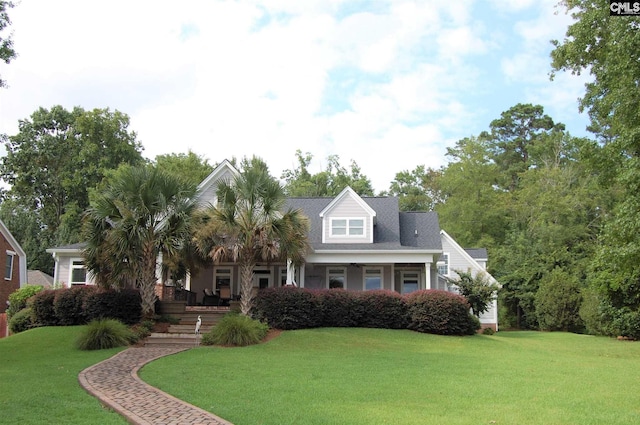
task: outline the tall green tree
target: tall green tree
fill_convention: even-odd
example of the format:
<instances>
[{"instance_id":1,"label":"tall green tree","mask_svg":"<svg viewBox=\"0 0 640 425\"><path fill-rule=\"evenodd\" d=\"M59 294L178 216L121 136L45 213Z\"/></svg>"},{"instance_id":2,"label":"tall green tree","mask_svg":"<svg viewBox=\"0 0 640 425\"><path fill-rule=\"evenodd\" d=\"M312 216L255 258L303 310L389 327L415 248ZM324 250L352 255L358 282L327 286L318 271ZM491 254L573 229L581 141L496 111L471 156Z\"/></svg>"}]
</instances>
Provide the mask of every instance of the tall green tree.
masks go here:
<instances>
[{"instance_id":1,"label":"tall green tree","mask_svg":"<svg viewBox=\"0 0 640 425\"><path fill-rule=\"evenodd\" d=\"M618 201L607 214L590 274L594 286L600 290L602 305L613 309L614 313L602 318L610 320L625 319L619 315L640 317L640 241L637 236L640 229L640 111L640 16L609 17L609 2L605 0L590 1L580 0L566 0L562 2L574 19L574 23L569 27L563 40L554 41L555 48L552 52L552 65L555 71L568 71L575 74L587 72L593 77L585 87L585 94L580 100L580 109L588 111L591 121L590 128L605 145L602 151L608 155L602 158L602 163L615 164L610 168L611 186L603 189L610 191L621 191Z\"/></svg>"},{"instance_id":2,"label":"tall green tree","mask_svg":"<svg viewBox=\"0 0 640 425\"><path fill-rule=\"evenodd\" d=\"M207 159L189 150L187 154L181 153L175 154L175 153L156 156L155 161L158 167L179 177L197 186L213 171L214 167L208 163Z\"/></svg>"},{"instance_id":3,"label":"tall green tree","mask_svg":"<svg viewBox=\"0 0 640 425\"><path fill-rule=\"evenodd\" d=\"M508 217L506 213L510 200L510 195L498 187L497 182L500 177L499 169L492 160L489 141L482 136L466 138L458 141L454 147L446 149L451 162L444 168L440 183L445 202L434 206L439 215L441 227L445 229L463 246L483 246L489 248L496 246L504 239L504 230L507 226Z\"/></svg>"},{"instance_id":4,"label":"tall green tree","mask_svg":"<svg viewBox=\"0 0 640 425\"><path fill-rule=\"evenodd\" d=\"M66 244L80 241L80 217L89 204L88 191L102 180L106 171L117 168L121 163L136 164L142 163L141 146L136 139L136 134L128 129L129 117L118 111L113 112L108 109L96 109L89 111L77 107L69 111L60 106L55 106L48 110L40 107L29 119L19 120L19 133L7 138L5 145L7 153L0 162L0 178L11 187L4 195L6 200L10 200L23 211L32 211L42 231L42 242L40 248L42 252L53 244ZM12 211L3 210L3 218L8 218ZM34 258L40 257L40 253L30 253Z\"/></svg>"},{"instance_id":5,"label":"tall green tree","mask_svg":"<svg viewBox=\"0 0 640 425\"><path fill-rule=\"evenodd\" d=\"M278 260L285 262L290 259L296 266L302 264L308 248L307 237L309 222L300 210L289 209L285 211L285 193L279 182L271 176L265 163L261 159L243 160L241 172L230 182L221 182L218 189L219 204L206 211L194 236L201 252L216 261L232 261L240 263L241 312L247 316L252 307L254 269L257 262Z\"/></svg>"},{"instance_id":6,"label":"tall green tree","mask_svg":"<svg viewBox=\"0 0 640 425\"><path fill-rule=\"evenodd\" d=\"M13 41L11 35L7 36L1 35L4 31L11 23L8 13L9 9L14 7L14 3L10 1L0 0L0 59L7 64L17 57L17 54L13 47ZM6 82L0 78L0 88L4 87L6 86Z\"/></svg>"},{"instance_id":7,"label":"tall green tree","mask_svg":"<svg viewBox=\"0 0 640 425\"><path fill-rule=\"evenodd\" d=\"M425 165L420 165L411 171L406 170L396 173L395 179L391 182L388 194L399 198L399 206L402 211L433 211L437 205L444 202L444 195L440 186L441 184L440 180L443 173L442 169L425 168Z\"/></svg>"},{"instance_id":8,"label":"tall green tree","mask_svg":"<svg viewBox=\"0 0 640 425\"><path fill-rule=\"evenodd\" d=\"M502 177L498 183L504 188L512 191L518 186L519 176L533 165L531 158L531 151L535 149L542 139L553 131L564 131L564 125L554 123L553 119L545 114L542 106L529 104L518 104L501 113L501 117L491 122L490 127L491 131L480 136L489 141L493 160L500 170Z\"/></svg>"},{"instance_id":9,"label":"tall green tree","mask_svg":"<svg viewBox=\"0 0 640 425\"><path fill-rule=\"evenodd\" d=\"M327 165L324 171L314 174L309 173L309 165L314 157L308 152L304 154L298 149L295 156L299 164L297 168L283 171L281 178L285 180L284 190L287 195L293 197L332 197L337 195L348 186L360 195L373 196L374 191L369 178L362 174L361 169L355 161L351 161L349 170L340 164L339 156L333 154L327 158Z\"/></svg>"},{"instance_id":10,"label":"tall green tree","mask_svg":"<svg viewBox=\"0 0 640 425\"><path fill-rule=\"evenodd\" d=\"M123 166L112 175L102 191L97 191L84 218L84 234L87 244L84 253L87 267L96 277L97 283L103 287L133 285L140 289L143 315L150 316L154 312L157 260L161 254L170 257L176 257L191 239L193 213L197 206L195 199L195 187L153 166Z\"/></svg>"}]
</instances>

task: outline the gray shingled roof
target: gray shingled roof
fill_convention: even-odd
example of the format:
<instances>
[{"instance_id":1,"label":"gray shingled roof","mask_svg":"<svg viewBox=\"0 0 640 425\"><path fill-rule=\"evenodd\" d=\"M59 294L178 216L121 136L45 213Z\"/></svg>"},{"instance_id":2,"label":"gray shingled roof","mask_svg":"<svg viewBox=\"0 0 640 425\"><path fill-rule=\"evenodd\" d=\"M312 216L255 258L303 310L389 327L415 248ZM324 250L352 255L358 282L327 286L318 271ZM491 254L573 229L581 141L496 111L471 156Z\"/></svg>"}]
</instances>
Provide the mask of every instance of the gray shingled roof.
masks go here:
<instances>
[{"instance_id":1,"label":"gray shingled roof","mask_svg":"<svg viewBox=\"0 0 640 425\"><path fill-rule=\"evenodd\" d=\"M53 277L41 271L37 270L27 270L27 283L30 285L40 285L44 287L50 287L53 283Z\"/></svg>"},{"instance_id":2,"label":"gray shingled roof","mask_svg":"<svg viewBox=\"0 0 640 425\"><path fill-rule=\"evenodd\" d=\"M465 250L472 258L477 259L488 259L488 253L486 248L465 248Z\"/></svg>"},{"instance_id":3,"label":"gray shingled roof","mask_svg":"<svg viewBox=\"0 0 640 425\"><path fill-rule=\"evenodd\" d=\"M322 221L319 215L334 198L288 198L287 206L296 209L301 209L310 220L309 242L314 250L394 250L415 248L441 250L440 230L437 215L433 212L400 213L398 198L392 197L362 197L363 201L367 203L376 213L376 220L374 228L374 243L334 244L322 243ZM418 228L418 237L414 235Z\"/></svg>"}]
</instances>

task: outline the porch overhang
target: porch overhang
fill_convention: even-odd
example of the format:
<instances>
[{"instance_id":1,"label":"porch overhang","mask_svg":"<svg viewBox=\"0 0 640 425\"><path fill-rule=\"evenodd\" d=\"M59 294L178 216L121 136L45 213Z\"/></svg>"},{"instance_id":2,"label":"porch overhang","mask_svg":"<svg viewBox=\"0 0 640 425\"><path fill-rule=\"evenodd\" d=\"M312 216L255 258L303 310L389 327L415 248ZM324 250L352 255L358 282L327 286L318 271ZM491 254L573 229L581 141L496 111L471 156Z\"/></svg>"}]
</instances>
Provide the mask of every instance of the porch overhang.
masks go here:
<instances>
[{"instance_id":1,"label":"porch overhang","mask_svg":"<svg viewBox=\"0 0 640 425\"><path fill-rule=\"evenodd\" d=\"M351 250L317 250L307 255L305 259L307 263L322 264L349 263L377 263L381 264L400 263L433 263L435 256L440 255L440 251L434 250L417 250L379 250L373 251Z\"/></svg>"}]
</instances>

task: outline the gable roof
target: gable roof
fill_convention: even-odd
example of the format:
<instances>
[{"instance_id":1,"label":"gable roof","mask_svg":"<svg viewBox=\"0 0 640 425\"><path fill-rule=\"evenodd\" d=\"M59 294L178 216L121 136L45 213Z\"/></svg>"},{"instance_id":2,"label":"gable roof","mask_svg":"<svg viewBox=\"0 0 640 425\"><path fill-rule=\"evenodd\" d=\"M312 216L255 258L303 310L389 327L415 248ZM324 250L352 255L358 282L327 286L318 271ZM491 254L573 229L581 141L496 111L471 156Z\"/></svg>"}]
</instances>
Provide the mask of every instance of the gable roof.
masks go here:
<instances>
[{"instance_id":1,"label":"gable roof","mask_svg":"<svg viewBox=\"0 0 640 425\"><path fill-rule=\"evenodd\" d=\"M448 241L454 248L465 260L471 266L478 272L484 273L491 282L499 284L495 278L484 268L464 249L444 230L439 230L442 237L447 239ZM483 249L475 249L479 252L471 251L474 253L478 253L484 250L486 254L486 249L482 248ZM484 259L486 260L486 256Z\"/></svg>"},{"instance_id":2,"label":"gable roof","mask_svg":"<svg viewBox=\"0 0 640 425\"><path fill-rule=\"evenodd\" d=\"M204 193L208 192L211 188L213 186L228 172L234 175L238 175L239 173L237 169L226 159L219 163L215 168L198 186L197 191L200 197Z\"/></svg>"},{"instance_id":3,"label":"gable roof","mask_svg":"<svg viewBox=\"0 0 640 425\"><path fill-rule=\"evenodd\" d=\"M2 220L0 220L0 232L2 233L18 256L19 260L19 271L20 275L19 278L21 287L25 285L27 281L27 261L26 254L24 250L11 233Z\"/></svg>"},{"instance_id":4,"label":"gable roof","mask_svg":"<svg viewBox=\"0 0 640 425\"><path fill-rule=\"evenodd\" d=\"M337 196L333 198L331 202L320 212L319 216L324 217L329 212L345 198L349 196L355 200L367 213L373 217L377 216L376 215L376 211L371 208L351 187L348 186L340 192Z\"/></svg>"}]
</instances>

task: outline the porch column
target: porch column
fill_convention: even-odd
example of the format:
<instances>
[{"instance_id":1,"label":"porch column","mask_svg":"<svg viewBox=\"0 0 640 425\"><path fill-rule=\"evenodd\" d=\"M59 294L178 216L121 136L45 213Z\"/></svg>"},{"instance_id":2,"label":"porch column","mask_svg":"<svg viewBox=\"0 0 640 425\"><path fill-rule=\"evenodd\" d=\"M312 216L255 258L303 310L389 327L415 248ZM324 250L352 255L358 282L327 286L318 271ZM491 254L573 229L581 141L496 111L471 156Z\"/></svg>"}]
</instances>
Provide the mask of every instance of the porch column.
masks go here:
<instances>
[{"instance_id":1,"label":"porch column","mask_svg":"<svg viewBox=\"0 0 640 425\"><path fill-rule=\"evenodd\" d=\"M305 282L305 271L306 263L304 263L300 266L299 270L300 276L299 287L304 288Z\"/></svg>"},{"instance_id":2,"label":"porch column","mask_svg":"<svg viewBox=\"0 0 640 425\"><path fill-rule=\"evenodd\" d=\"M185 289L190 291L191 289L191 277L190 272L187 272L186 276L185 277Z\"/></svg>"},{"instance_id":3,"label":"porch column","mask_svg":"<svg viewBox=\"0 0 640 425\"><path fill-rule=\"evenodd\" d=\"M430 267L431 263L425 263L425 289L431 289L431 272Z\"/></svg>"},{"instance_id":4,"label":"porch column","mask_svg":"<svg viewBox=\"0 0 640 425\"><path fill-rule=\"evenodd\" d=\"M290 259L287 259L287 266L286 285L289 286L296 286L294 273L295 275L295 267Z\"/></svg>"}]
</instances>

